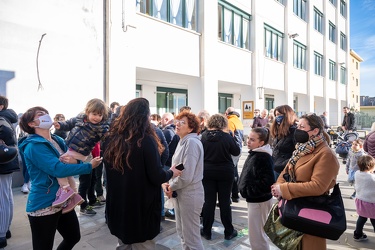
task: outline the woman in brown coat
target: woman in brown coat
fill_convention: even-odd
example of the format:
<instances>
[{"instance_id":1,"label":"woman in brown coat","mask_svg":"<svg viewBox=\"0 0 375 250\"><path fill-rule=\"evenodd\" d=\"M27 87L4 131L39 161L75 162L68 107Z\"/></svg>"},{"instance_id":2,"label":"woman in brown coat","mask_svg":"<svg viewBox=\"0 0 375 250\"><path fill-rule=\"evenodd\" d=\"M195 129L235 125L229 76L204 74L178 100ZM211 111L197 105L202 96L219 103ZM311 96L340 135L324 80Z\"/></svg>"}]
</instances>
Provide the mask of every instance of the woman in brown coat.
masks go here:
<instances>
[{"instance_id":1,"label":"woman in brown coat","mask_svg":"<svg viewBox=\"0 0 375 250\"><path fill-rule=\"evenodd\" d=\"M293 135L297 143L296 148L286 166L274 185L272 185L272 193L277 198L283 197L285 199L289 200L300 197L311 196L319 196L328 192L336 183L336 179L340 167L336 156L329 146L329 136L324 131L323 123L320 117L314 114L312 115L305 115L301 117L298 123L297 129ZM302 239L302 250L313 250L317 249L326 250L326 239L310 235L305 234ZM286 170L295 177L296 182L291 183L284 179L284 175Z\"/></svg>"}]
</instances>

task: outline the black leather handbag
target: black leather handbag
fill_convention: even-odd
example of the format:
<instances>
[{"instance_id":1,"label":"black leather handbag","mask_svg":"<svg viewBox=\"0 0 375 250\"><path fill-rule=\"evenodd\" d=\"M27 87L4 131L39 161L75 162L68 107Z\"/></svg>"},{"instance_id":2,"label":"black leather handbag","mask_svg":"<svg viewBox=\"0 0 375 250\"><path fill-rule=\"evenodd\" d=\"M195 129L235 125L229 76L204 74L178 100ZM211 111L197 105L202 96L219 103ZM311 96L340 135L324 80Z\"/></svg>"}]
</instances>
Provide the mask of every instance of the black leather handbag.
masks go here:
<instances>
[{"instance_id":1,"label":"black leather handbag","mask_svg":"<svg viewBox=\"0 0 375 250\"><path fill-rule=\"evenodd\" d=\"M279 203L280 220L283 225L291 229L307 234L333 240L337 240L343 234L346 229L346 219L345 210L339 186L337 183L334 187L333 192L329 195L314 196L297 198L289 200L281 199Z\"/></svg>"}]
</instances>

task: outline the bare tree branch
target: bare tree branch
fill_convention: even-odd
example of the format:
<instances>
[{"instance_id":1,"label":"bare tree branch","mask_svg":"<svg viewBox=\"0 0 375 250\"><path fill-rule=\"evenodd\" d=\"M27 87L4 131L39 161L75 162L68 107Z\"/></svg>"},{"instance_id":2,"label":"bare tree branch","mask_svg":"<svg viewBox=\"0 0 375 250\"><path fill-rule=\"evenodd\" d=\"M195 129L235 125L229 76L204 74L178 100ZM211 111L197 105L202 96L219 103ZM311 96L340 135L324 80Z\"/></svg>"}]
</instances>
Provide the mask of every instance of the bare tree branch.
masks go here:
<instances>
[{"instance_id":1,"label":"bare tree branch","mask_svg":"<svg viewBox=\"0 0 375 250\"><path fill-rule=\"evenodd\" d=\"M43 88L42 84L40 80L39 69L39 53L41 45L43 39L46 34L45 32L41 37L40 42L39 40L39 45L38 47L36 60L37 74L39 84L38 85L38 91L41 90L43 90Z\"/></svg>"}]
</instances>

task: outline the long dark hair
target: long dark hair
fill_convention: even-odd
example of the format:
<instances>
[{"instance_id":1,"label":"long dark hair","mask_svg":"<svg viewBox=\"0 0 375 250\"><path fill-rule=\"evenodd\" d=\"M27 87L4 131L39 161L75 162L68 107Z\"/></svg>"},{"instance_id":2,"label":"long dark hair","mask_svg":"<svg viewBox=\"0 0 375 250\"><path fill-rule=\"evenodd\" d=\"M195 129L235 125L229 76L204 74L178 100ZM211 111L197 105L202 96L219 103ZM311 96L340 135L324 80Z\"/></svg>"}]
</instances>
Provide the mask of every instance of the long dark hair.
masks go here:
<instances>
[{"instance_id":1,"label":"long dark hair","mask_svg":"<svg viewBox=\"0 0 375 250\"><path fill-rule=\"evenodd\" d=\"M293 125L294 125L297 119L297 118L294 111L290 106L286 105L282 105L275 108L274 112L275 120L274 118L273 123L271 126L270 130L272 138L276 138L281 139L285 137L289 134L289 128ZM284 118L281 123L282 124L277 124L276 121L276 111L280 113L280 114L284 116Z\"/></svg>"},{"instance_id":2,"label":"long dark hair","mask_svg":"<svg viewBox=\"0 0 375 250\"><path fill-rule=\"evenodd\" d=\"M160 154L163 149L159 139L156 134L154 129L151 125L149 118L150 114L149 103L147 99L143 98L135 98L126 105L121 108L119 116L114 121L106 137L107 145L105 149L104 156L105 161L112 165L114 169L119 170L123 175L124 171L124 167L127 166L130 170L135 166L131 166L129 160L135 147L141 147L142 140L146 135L150 135L156 141L158 148Z\"/></svg>"}]
</instances>

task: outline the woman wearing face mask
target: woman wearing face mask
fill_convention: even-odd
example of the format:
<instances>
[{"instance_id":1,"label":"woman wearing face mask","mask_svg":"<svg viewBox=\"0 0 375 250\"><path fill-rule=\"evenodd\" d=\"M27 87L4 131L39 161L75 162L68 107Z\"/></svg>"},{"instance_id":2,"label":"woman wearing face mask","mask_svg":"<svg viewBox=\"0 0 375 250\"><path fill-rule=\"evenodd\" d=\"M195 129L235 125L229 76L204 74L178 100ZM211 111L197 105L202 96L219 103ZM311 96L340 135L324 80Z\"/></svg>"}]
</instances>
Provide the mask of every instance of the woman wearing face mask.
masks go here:
<instances>
[{"instance_id":1,"label":"woman wearing face mask","mask_svg":"<svg viewBox=\"0 0 375 250\"><path fill-rule=\"evenodd\" d=\"M283 197L285 199L289 200L300 197L313 196L320 196L328 192L336 183L336 178L340 167L336 156L329 146L329 135L324 130L323 122L320 117L314 114L312 115L305 115L300 118L297 129L295 131L294 138L297 143L296 148L282 173L281 173L276 182L271 188L273 196L277 198ZM304 234L302 241L302 249L305 250L321 249L322 250L326 249L326 239L310 235ZM294 176L295 182L288 182L288 176ZM288 174L284 175L287 170Z\"/></svg>"},{"instance_id":2,"label":"woman wearing face mask","mask_svg":"<svg viewBox=\"0 0 375 250\"><path fill-rule=\"evenodd\" d=\"M30 135L19 145L19 149L22 150L26 166L33 184L29 194L26 209L28 216L32 234L32 239L33 249L52 249L53 247L56 230L60 233L63 239L57 249L72 249L76 243L80 240L80 231L78 219L75 210L62 214L63 207L52 207L52 204L55 200L57 191L59 187L57 179L58 178L83 174L88 174L102 162L99 157L92 159L90 163L86 163L78 164L76 160L70 156L59 156L67 151L67 146L60 137L49 133L53 122L46 109L42 107L33 107L26 111L22 116L19 124L22 130Z\"/></svg>"},{"instance_id":3,"label":"woman wearing face mask","mask_svg":"<svg viewBox=\"0 0 375 250\"><path fill-rule=\"evenodd\" d=\"M284 169L295 148L296 143L293 137L294 132L296 128L296 116L294 110L290 106L286 105L282 105L275 108L274 112L275 118L270 128L271 136L273 143L273 150L272 157L274 162L274 166L275 176L277 178L282 170Z\"/></svg>"}]
</instances>

